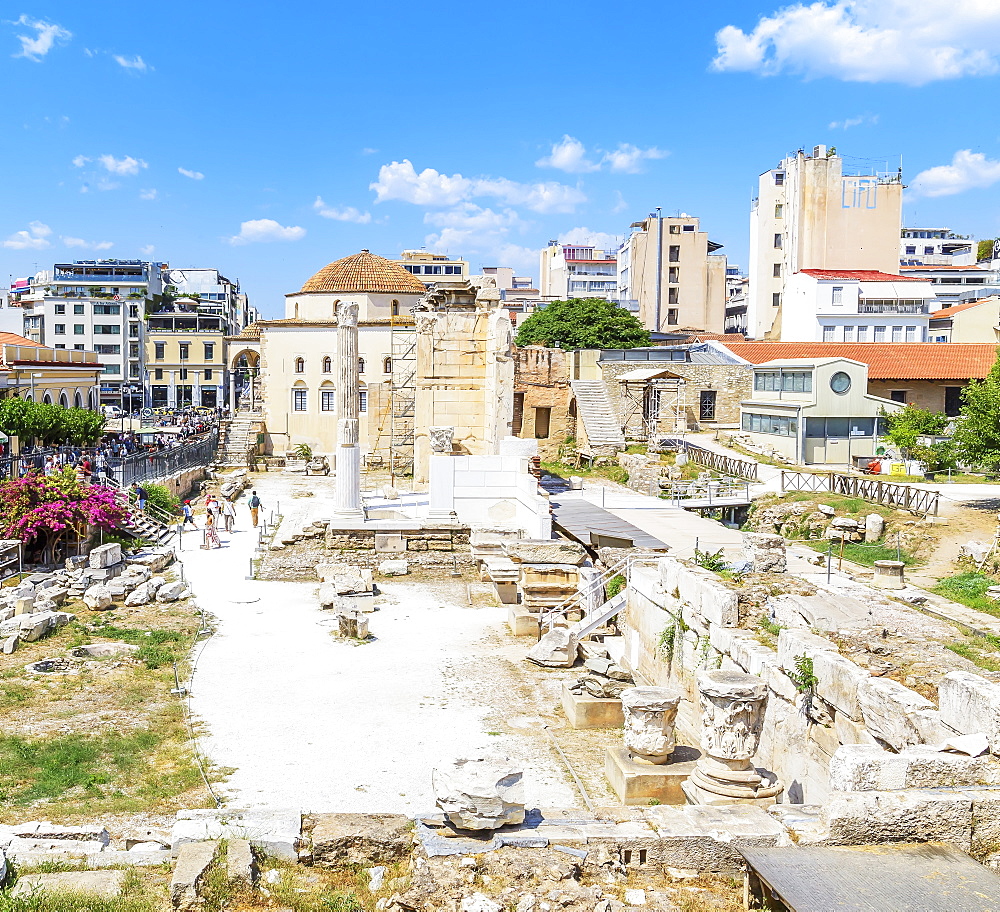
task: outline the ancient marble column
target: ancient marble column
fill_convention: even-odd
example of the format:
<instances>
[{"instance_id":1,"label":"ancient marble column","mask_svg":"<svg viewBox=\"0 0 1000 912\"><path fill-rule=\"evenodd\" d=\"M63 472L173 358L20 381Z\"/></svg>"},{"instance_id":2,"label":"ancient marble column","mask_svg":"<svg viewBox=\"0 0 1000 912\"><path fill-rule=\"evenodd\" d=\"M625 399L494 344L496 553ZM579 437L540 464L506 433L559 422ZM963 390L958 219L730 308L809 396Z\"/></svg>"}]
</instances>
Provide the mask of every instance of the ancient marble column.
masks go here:
<instances>
[{"instance_id":1,"label":"ancient marble column","mask_svg":"<svg viewBox=\"0 0 1000 912\"><path fill-rule=\"evenodd\" d=\"M337 334L337 442L335 496L335 512L338 518L364 520L360 489L359 408L358 361L358 304L349 302L340 302L337 308L338 325Z\"/></svg>"},{"instance_id":2,"label":"ancient marble column","mask_svg":"<svg viewBox=\"0 0 1000 912\"><path fill-rule=\"evenodd\" d=\"M702 733L701 746L704 753L689 781L710 796L738 799L771 798L782 789L775 779L761 776L751 762L758 746L762 728L767 686L760 678L742 672L713 670L699 673L698 680L702 713Z\"/></svg>"},{"instance_id":3,"label":"ancient marble column","mask_svg":"<svg viewBox=\"0 0 1000 912\"><path fill-rule=\"evenodd\" d=\"M678 689L667 687L635 687L622 690L621 697L624 720L624 744L634 759L658 765L667 763L675 747L674 727L682 692Z\"/></svg>"}]
</instances>

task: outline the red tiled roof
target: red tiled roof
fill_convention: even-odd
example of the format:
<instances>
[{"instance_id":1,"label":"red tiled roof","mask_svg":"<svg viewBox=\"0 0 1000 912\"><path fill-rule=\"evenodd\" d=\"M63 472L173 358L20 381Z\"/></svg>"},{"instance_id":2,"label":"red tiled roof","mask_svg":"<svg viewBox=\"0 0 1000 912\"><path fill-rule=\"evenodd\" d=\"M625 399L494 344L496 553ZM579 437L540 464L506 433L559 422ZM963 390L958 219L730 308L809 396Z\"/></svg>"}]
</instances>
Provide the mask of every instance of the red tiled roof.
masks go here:
<instances>
[{"instance_id":1,"label":"red tiled roof","mask_svg":"<svg viewBox=\"0 0 1000 912\"><path fill-rule=\"evenodd\" d=\"M949 318L956 314L989 301L997 301L996 296L989 297L956 305L938 310L930 315L930 321Z\"/></svg>"},{"instance_id":2,"label":"red tiled roof","mask_svg":"<svg viewBox=\"0 0 1000 912\"><path fill-rule=\"evenodd\" d=\"M400 294L424 294L427 289L423 283L399 264L371 253L365 248L360 253L340 259L326 266L309 279L302 287L301 292L336 293Z\"/></svg>"},{"instance_id":3,"label":"red tiled roof","mask_svg":"<svg viewBox=\"0 0 1000 912\"><path fill-rule=\"evenodd\" d=\"M802 269L801 272L815 278L827 280L848 279L871 282L926 281L917 277L907 277L886 273L876 270L837 270L815 269Z\"/></svg>"},{"instance_id":4,"label":"red tiled roof","mask_svg":"<svg viewBox=\"0 0 1000 912\"><path fill-rule=\"evenodd\" d=\"M8 332L0 332L0 344L37 347L41 348L45 346L19 335Z\"/></svg>"},{"instance_id":5,"label":"red tiled roof","mask_svg":"<svg viewBox=\"0 0 1000 912\"><path fill-rule=\"evenodd\" d=\"M985 377L997 359L997 345L992 343L806 343L784 342L725 342L725 347L734 354L754 364L761 364L768 361L801 358L811 359L837 357L852 359L869 365L869 380L965 380Z\"/></svg>"}]
</instances>

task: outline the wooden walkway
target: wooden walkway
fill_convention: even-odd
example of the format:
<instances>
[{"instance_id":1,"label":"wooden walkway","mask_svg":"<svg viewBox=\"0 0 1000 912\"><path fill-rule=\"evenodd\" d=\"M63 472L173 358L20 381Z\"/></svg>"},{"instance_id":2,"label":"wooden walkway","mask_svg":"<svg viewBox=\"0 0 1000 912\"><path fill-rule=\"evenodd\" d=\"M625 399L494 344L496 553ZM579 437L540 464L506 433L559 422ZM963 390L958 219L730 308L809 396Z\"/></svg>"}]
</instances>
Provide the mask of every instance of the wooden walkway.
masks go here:
<instances>
[{"instance_id":1,"label":"wooden walkway","mask_svg":"<svg viewBox=\"0 0 1000 912\"><path fill-rule=\"evenodd\" d=\"M555 494L551 499L554 526L562 533L588 546L594 543L592 535L631 541L634 547L667 552L669 546L636 526L621 519L605 509L579 497L561 497Z\"/></svg>"}]
</instances>

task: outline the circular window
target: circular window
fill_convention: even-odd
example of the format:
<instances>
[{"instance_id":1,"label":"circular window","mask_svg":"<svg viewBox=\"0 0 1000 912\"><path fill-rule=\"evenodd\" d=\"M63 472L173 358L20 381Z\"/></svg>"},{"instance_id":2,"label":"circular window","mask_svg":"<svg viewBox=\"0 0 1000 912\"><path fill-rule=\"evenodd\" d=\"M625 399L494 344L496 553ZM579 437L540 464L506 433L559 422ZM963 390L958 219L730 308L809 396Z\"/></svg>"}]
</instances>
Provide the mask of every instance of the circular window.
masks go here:
<instances>
[{"instance_id":1,"label":"circular window","mask_svg":"<svg viewBox=\"0 0 1000 912\"><path fill-rule=\"evenodd\" d=\"M833 391L837 393L845 393L850 389L851 383L851 378L846 372L838 371L832 375L830 382L830 386Z\"/></svg>"}]
</instances>

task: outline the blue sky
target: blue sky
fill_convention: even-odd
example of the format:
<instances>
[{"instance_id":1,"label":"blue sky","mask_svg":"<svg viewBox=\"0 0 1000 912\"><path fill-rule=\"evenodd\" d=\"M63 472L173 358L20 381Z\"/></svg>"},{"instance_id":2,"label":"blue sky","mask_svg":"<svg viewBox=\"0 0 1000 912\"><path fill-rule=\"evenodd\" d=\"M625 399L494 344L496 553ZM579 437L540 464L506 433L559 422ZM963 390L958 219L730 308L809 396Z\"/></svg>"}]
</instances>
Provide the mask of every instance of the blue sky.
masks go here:
<instances>
[{"instance_id":1,"label":"blue sky","mask_svg":"<svg viewBox=\"0 0 1000 912\"><path fill-rule=\"evenodd\" d=\"M473 266L508 265L537 278L537 250L550 238L605 241L656 207L696 215L733 261L746 267L749 201L758 176L796 148L832 144L847 156L905 167L905 221L989 237L1000 234L1000 133L991 114L1000 68L1000 5L990 0L863 0L801 4L639 2L623 7L582 1L565 8L524 2L407 4L177 2L142 5L106 0L98 4L35 2L7 5L0 27L0 71L5 129L0 237L0 284L66 259L102 256L168 260L174 266L214 266L241 283L264 315L280 315L283 297L326 263L365 247L388 257L421 245L468 258Z\"/></svg>"}]
</instances>

